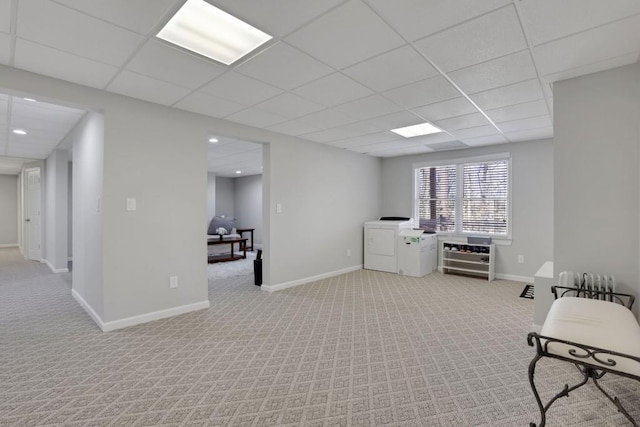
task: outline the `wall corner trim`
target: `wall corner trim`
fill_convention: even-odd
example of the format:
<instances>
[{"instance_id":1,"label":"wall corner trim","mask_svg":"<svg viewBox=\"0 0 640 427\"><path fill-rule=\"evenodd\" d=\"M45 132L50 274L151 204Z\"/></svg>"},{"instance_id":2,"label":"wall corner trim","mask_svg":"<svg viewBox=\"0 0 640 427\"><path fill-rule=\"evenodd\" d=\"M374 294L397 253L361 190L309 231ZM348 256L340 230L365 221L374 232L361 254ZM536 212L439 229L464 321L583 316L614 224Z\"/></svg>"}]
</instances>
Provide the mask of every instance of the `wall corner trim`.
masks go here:
<instances>
[{"instance_id":1,"label":"wall corner trim","mask_svg":"<svg viewBox=\"0 0 640 427\"><path fill-rule=\"evenodd\" d=\"M281 290L321 280L327 278L336 276L360 270L364 267L361 264L330 272L329 272L314 276L304 278L288 282L278 284L274 285L262 285L261 288L263 291L272 292Z\"/></svg>"},{"instance_id":2,"label":"wall corner trim","mask_svg":"<svg viewBox=\"0 0 640 427\"><path fill-rule=\"evenodd\" d=\"M82 297L75 289L72 289L72 296L84 310L85 310L98 326L102 330L104 331L104 323L101 318L93 309Z\"/></svg>"},{"instance_id":3,"label":"wall corner trim","mask_svg":"<svg viewBox=\"0 0 640 427\"><path fill-rule=\"evenodd\" d=\"M47 260L45 259L41 261L44 262L50 269L53 273L68 273L69 271L69 269L67 268L57 269Z\"/></svg>"},{"instance_id":4,"label":"wall corner trim","mask_svg":"<svg viewBox=\"0 0 640 427\"><path fill-rule=\"evenodd\" d=\"M194 303L148 313L103 323L101 329L105 332L111 331L149 322L178 315L209 308L210 304L210 300L206 300Z\"/></svg>"},{"instance_id":5,"label":"wall corner trim","mask_svg":"<svg viewBox=\"0 0 640 427\"><path fill-rule=\"evenodd\" d=\"M210 304L209 300L199 302L157 311L108 322L104 322L101 318L85 300L74 290L71 291L74 298L85 310L103 332L107 332L153 321L178 315L209 308Z\"/></svg>"}]
</instances>

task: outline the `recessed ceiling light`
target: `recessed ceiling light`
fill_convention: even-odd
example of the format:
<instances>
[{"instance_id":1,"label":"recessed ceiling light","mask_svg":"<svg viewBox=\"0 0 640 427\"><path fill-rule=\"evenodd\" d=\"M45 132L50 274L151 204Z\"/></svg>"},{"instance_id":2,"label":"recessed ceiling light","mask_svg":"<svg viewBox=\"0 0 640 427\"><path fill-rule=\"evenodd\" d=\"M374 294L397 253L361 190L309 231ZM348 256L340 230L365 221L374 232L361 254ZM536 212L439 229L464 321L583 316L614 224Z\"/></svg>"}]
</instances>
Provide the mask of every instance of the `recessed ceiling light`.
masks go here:
<instances>
[{"instance_id":1,"label":"recessed ceiling light","mask_svg":"<svg viewBox=\"0 0 640 427\"><path fill-rule=\"evenodd\" d=\"M13 132L15 134L21 135L25 135L28 133L25 130L21 129L14 129Z\"/></svg>"},{"instance_id":2,"label":"recessed ceiling light","mask_svg":"<svg viewBox=\"0 0 640 427\"><path fill-rule=\"evenodd\" d=\"M30 98L24 97L26 98L22 98L26 101L32 102L36 102L36 100L32 98Z\"/></svg>"},{"instance_id":3,"label":"recessed ceiling light","mask_svg":"<svg viewBox=\"0 0 640 427\"><path fill-rule=\"evenodd\" d=\"M271 39L271 36L263 32L203 0L188 0L159 32L157 37L227 65L231 64Z\"/></svg>"},{"instance_id":4,"label":"recessed ceiling light","mask_svg":"<svg viewBox=\"0 0 640 427\"><path fill-rule=\"evenodd\" d=\"M442 130L428 123L419 124L395 129L390 130L393 132L407 138L426 135L436 133L442 132Z\"/></svg>"},{"instance_id":5,"label":"recessed ceiling light","mask_svg":"<svg viewBox=\"0 0 640 427\"><path fill-rule=\"evenodd\" d=\"M235 171L236 174L240 174L243 173L239 170Z\"/></svg>"},{"instance_id":6,"label":"recessed ceiling light","mask_svg":"<svg viewBox=\"0 0 640 427\"><path fill-rule=\"evenodd\" d=\"M216 143L220 141L216 138L212 137L213 138L209 138L209 142L212 143Z\"/></svg>"}]
</instances>

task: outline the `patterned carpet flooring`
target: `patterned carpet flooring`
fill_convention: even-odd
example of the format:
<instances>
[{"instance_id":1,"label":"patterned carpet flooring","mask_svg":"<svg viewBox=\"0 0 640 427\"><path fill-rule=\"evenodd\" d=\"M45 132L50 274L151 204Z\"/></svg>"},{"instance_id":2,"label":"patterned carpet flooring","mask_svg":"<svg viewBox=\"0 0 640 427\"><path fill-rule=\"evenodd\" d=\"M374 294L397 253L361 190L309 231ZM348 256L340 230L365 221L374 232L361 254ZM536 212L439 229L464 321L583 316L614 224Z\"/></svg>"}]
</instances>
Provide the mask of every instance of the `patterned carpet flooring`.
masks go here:
<instances>
[{"instance_id":1,"label":"patterned carpet flooring","mask_svg":"<svg viewBox=\"0 0 640 427\"><path fill-rule=\"evenodd\" d=\"M421 279L363 270L270 294L254 286L251 274L210 282L210 309L103 334L70 296L70 274L51 274L44 264L23 261L0 248L0 426L441 426L525 426L539 417L528 382L527 367L535 351L525 343L532 317L533 301L519 297L523 284L500 280L492 282L436 273ZM591 384L558 401L548 413L548 426L625 426L630 424ZM538 363L536 380L545 398L558 392L566 382L575 383L578 371L567 363L545 360ZM604 376L603 385L619 397L634 417L640 421L640 384L631 380Z\"/></svg>"}]
</instances>

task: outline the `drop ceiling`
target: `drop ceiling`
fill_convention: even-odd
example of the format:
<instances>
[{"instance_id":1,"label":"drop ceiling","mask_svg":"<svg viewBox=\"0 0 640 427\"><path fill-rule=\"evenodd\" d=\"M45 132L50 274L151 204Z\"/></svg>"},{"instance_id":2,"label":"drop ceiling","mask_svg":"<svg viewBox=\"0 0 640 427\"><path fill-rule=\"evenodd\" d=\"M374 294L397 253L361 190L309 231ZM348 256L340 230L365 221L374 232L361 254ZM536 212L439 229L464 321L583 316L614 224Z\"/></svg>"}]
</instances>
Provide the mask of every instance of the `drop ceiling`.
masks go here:
<instances>
[{"instance_id":1,"label":"drop ceiling","mask_svg":"<svg viewBox=\"0 0 640 427\"><path fill-rule=\"evenodd\" d=\"M17 174L22 168L23 164L30 161L46 159L81 118L86 111L35 100L27 100L22 97L0 94L0 174ZM25 131L27 135L18 135L12 131L20 129Z\"/></svg>"},{"instance_id":2,"label":"drop ceiling","mask_svg":"<svg viewBox=\"0 0 640 427\"><path fill-rule=\"evenodd\" d=\"M640 49L640 2L636 0L286 0L275 2L260 0L213 0L209 2L275 37L262 48L228 67L172 46L154 37L184 0L121 0L99 1L73 0L6 0L0 3L0 63L53 77L189 111L286 134L372 156L387 157L553 137L553 82L637 62ZM389 129L417 124L427 120L446 132L408 139L392 134Z\"/></svg>"}]
</instances>

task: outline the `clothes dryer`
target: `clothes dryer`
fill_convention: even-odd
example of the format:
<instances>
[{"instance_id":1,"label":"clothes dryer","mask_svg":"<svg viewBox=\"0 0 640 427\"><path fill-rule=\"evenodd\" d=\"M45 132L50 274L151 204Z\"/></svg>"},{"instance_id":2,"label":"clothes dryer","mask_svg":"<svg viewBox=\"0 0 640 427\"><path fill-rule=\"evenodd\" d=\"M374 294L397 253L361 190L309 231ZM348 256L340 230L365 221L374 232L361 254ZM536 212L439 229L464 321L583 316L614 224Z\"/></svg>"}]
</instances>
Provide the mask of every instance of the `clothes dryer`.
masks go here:
<instances>
[{"instance_id":1,"label":"clothes dryer","mask_svg":"<svg viewBox=\"0 0 640 427\"><path fill-rule=\"evenodd\" d=\"M407 220L383 220L369 221L364 224L364 268L374 270L396 273L398 273L398 237L401 230L412 228L414 224L413 219Z\"/></svg>"}]
</instances>

